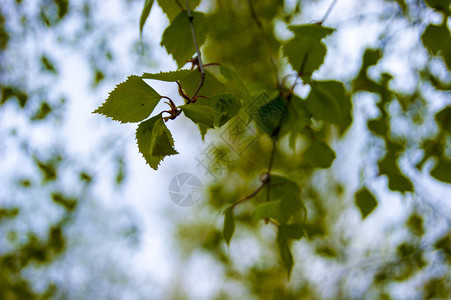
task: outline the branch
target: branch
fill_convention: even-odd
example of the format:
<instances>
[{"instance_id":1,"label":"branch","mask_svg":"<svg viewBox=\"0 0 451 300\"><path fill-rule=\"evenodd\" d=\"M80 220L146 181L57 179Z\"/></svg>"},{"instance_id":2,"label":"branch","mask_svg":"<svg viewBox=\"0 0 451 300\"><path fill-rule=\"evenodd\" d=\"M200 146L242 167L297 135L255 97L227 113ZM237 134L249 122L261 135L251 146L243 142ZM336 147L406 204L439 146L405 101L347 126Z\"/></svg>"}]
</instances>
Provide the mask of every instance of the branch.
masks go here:
<instances>
[{"instance_id":1,"label":"branch","mask_svg":"<svg viewBox=\"0 0 451 300\"><path fill-rule=\"evenodd\" d=\"M336 2L339 0L333 0L333 2L331 4L328 8L323 18L319 23L321 25L323 24L329 15L336 4Z\"/></svg>"},{"instance_id":2,"label":"branch","mask_svg":"<svg viewBox=\"0 0 451 300\"><path fill-rule=\"evenodd\" d=\"M232 209L239 204L245 201L254 197L262 190L265 185L265 184L269 182L269 177L265 176L263 176L260 181L261 181L261 183L259 187L253 192L250 194L241 198L234 203L233 203L231 207Z\"/></svg>"},{"instance_id":3,"label":"branch","mask_svg":"<svg viewBox=\"0 0 451 300\"><path fill-rule=\"evenodd\" d=\"M277 86L280 91L282 90L282 87L279 81L278 74L278 69L275 60L275 55L274 55L272 47L271 42L265 31L262 23L258 17L256 13L253 5L252 0L247 0L252 18L254 21L265 41L268 45L270 56L271 64L274 70L276 82Z\"/></svg>"},{"instance_id":4,"label":"branch","mask_svg":"<svg viewBox=\"0 0 451 300\"><path fill-rule=\"evenodd\" d=\"M199 84L196 90L192 96L192 98L195 98L197 94L198 94L204 83L205 78L205 74L202 61L201 54L197 41L194 29L193 20L194 19L189 8L189 2L190 1L186 0L186 5L187 13L189 21L193 39L196 50L199 68L199 69L201 73L201 78L199 82Z\"/></svg>"}]
</instances>

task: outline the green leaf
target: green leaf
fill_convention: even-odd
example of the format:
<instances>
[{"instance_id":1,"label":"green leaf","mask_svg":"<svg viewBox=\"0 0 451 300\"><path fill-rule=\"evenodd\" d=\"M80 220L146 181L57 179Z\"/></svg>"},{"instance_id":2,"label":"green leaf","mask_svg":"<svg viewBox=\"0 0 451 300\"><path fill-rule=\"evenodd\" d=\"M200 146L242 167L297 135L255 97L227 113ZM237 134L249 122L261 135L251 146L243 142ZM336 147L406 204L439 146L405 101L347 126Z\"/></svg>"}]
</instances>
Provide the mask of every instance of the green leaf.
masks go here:
<instances>
[{"instance_id":1,"label":"green leaf","mask_svg":"<svg viewBox=\"0 0 451 300\"><path fill-rule=\"evenodd\" d=\"M397 159L396 155L391 153L387 153L385 157L378 162L379 170L380 175L385 174L389 177L388 178L389 189L396 191L405 192L413 191L413 186L410 180L406 176L402 174L397 164Z\"/></svg>"},{"instance_id":2,"label":"green leaf","mask_svg":"<svg viewBox=\"0 0 451 300\"><path fill-rule=\"evenodd\" d=\"M56 75L58 72L53 61L47 56L46 55L42 55L41 58L41 64L44 70L45 70Z\"/></svg>"},{"instance_id":3,"label":"green leaf","mask_svg":"<svg viewBox=\"0 0 451 300\"><path fill-rule=\"evenodd\" d=\"M329 168L336 156L334 151L324 142L320 140L315 140L306 150L303 155L308 162L315 167L324 168Z\"/></svg>"},{"instance_id":4,"label":"green leaf","mask_svg":"<svg viewBox=\"0 0 451 300\"><path fill-rule=\"evenodd\" d=\"M408 9L408 7L405 1L406 0L396 0L396 1L405 14L407 13Z\"/></svg>"},{"instance_id":5,"label":"green leaf","mask_svg":"<svg viewBox=\"0 0 451 300\"><path fill-rule=\"evenodd\" d=\"M421 37L424 45L432 54L437 55L441 51L443 52L450 51L451 35L446 23L440 26L429 24Z\"/></svg>"},{"instance_id":6,"label":"green leaf","mask_svg":"<svg viewBox=\"0 0 451 300\"><path fill-rule=\"evenodd\" d=\"M302 224L290 224L288 225L282 225L279 230L284 233L284 234L287 238L294 239L299 239L305 236L304 227Z\"/></svg>"},{"instance_id":7,"label":"green leaf","mask_svg":"<svg viewBox=\"0 0 451 300\"><path fill-rule=\"evenodd\" d=\"M311 115L306 106L306 102L297 96L293 95L290 102L287 110L287 114L282 123L281 130L278 136L283 136L287 132L289 132L289 145L294 151L295 149L296 137L300 134L306 133L307 131L306 127L311 125Z\"/></svg>"},{"instance_id":8,"label":"green leaf","mask_svg":"<svg viewBox=\"0 0 451 300\"><path fill-rule=\"evenodd\" d=\"M308 37L313 41L319 41L331 34L335 31L335 29L321 26L316 24L303 24L301 25L294 25L288 26L288 29L292 31L295 35L297 37L301 37L303 36Z\"/></svg>"},{"instance_id":9,"label":"green leaf","mask_svg":"<svg viewBox=\"0 0 451 300\"><path fill-rule=\"evenodd\" d=\"M198 125L200 133L201 133L202 140L203 142L208 129L208 126L203 123L199 123Z\"/></svg>"},{"instance_id":10,"label":"green leaf","mask_svg":"<svg viewBox=\"0 0 451 300\"><path fill-rule=\"evenodd\" d=\"M207 103L214 109L215 113L215 125L219 127L223 126L225 124L233 117L238 113L241 107L241 103L235 95L231 94L223 94L219 95L215 95L207 99L202 98L197 101L203 103Z\"/></svg>"},{"instance_id":11,"label":"green leaf","mask_svg":"<svg viewBox=\"0 0 451 300\"><path fill-rule=\"evenodd\" d=\"M352 107L350 98L346 91L343 83L335 81L316 81L311 83L311 90L306 100L308 109L312 114L314 118L338 125L342 133L348 128L352 121L351 113Z\"/></svg>"},{"instance_id":12,"label":"green leaf","mask_svg":"<svg viewBox=\"0 0 451 300\"><path fill-rule=\"evenodd\" d=\"M229 207L225 210L225 214L223 230L223 236L228 246L230 243L230 241L234 233L235 229L235 224L233 212L233 206Z\"/></svg>"},{"instance_id":13,"label":"green leaf","mask_svg":"<svg viewBox=\"0 0 451 300\"><path fill-rule=\"evenodd\" d=\"M154 0L145 0L144 6L140 17L140 35L142 35L143 28L146 21L150 13Z\"/></svg>"},{"instance_id":14,"label":"green leaf","mask_svg":"<svg viewBox=\"0 0 451 300\"><path fill-rule=\"evenodd\" d=\"M448 15L450 14L450 9L449 9L451 1L449 0L425 0L425 3L430 7L441 11Z\"/></svg>"},{"instance_id":15,"label":"green leaf","mask_svg":"<svg viewBox=\"0 0 451 300\"><path fill-rule=\"evenodd\" d=\"M288 278L290 278L293 265L293 259L291 251L289 247L288 240L284 232L279 228L278 234L277 237L277 242L279 250L279 252L285 268L286 269L288 274Z\"/></svg>"},{"instance_id":16,"label":"green leaf","mask_svg":"<svg viewBox=\"0 0 451 300\"><path fill-rule=\"evenodd\" d=\"M142 78L147 79L151 79L163 81L172 82L179 81L189 76L193 71L186 69L180 69L176 71L165 72L155 73L154 74L150 73L143 73Z\"/></svg>"},{"instance_id":17,"label":"green leaf","mask_svg":"<svg viewBox=\"0 0 451 300\"><path fill-rule=\"evenodd\" d=\"M367 125L370 131L372 131L374 134L379 135L383 137L385 137L388 135L389 129L386 119L380 118L379 119L375 119L371 120L368 121Z\"/></svg>"},{"instance_id":18,"label":"green leaf","mask_svg":"<svg viewBox=\"0 0 451 300\"><path fill-rule=\"evenodd\" d=\"M260 203L255 207L252 218L253 221L257 221L263 219L269 218L280 219L280 207L281 201L266 201L262 203Z\"/></svg>"},{"instance_id":19,"label":"green leaf","mask_svg":"<svg viewBox=\"0 0 451 300\"><path fill-rule=\"evenodd\" d=\"M215 112L212 107L205 105L201 105L196 102L197 103L193 103L180 106L180 109L184 112L185 116L192 120L193 122L197 124L202 123L208 127L209 128L214 128L215 120Z\"/></svg>"},{"instance_id":20,"label":"green leaf","mask_svg":"<svg viewBox=\"0 0 451 300\"><path fill-rule=\"evenodd\" d=\"M240 78L236 71L232 67L225 65L220 65L219 70L222 76L224 76L234 88L234 92L239 98L244 99L249 99L250 97L249 91Z\"/></svg>"},{"instance_id":21,"label":"green leaf","mask_svg":"<svg viewBox=\"0 0 451 300\"><path fill-rule=\"evenodd\" d=\"M52 108L46 101L42 102L39 109L31 119L32 120L42 120L46 118L52 111Z\"/></svg>"},{"instance_id":22,"label":"green leaf","mask_svg":"<svg viewBox=\"0 0 451 300\"><path fill-rule=\"evenodd\" d=\"M150 115L161 98L158 93L144 82L139 76L132 75L124 82L120 84L112 91L107 99L94 113L102 114L113 119L124 123L129 122L138 122L143 120Z\"/></svg>"},{"instance_id":23,"label":"green leaf","mask_svg":"<svg viewBox=\"0 0 451 300\"><path fill-rule=\"evenodd\" d=\"M223 83L216 78L211 72L205 70L205 77L203 85L198 94L199 95L211 97L210 96L227 93L227 90ZM180 80L180 83L182 87L189 96L192 96L197 89L201 78L201 74L198 70L194 70L186 77Z\"/></svg>"},{"instance_id":24,"label":"green leaf","mask_svg":"<svg viewBox=\"0 0 451 300\"><path fill-rule=\"evenodd\" d=\"M167 16L170 21L171 21L180 13L181 9L180 7L175 0L157 0L158 4L162 9L163 11ZM194 9L200 4L201 0L189 0L189 9L192 10ZM186 9L186 1L182 0L178 1L183 8L184 9Z\"/></svg>"},{"instance_id":25,"label":"green leaf","mask_svg":"<svg viewBox=\"0 0 451 300\"><path fill-rule=\"evenodd\" d=\"M0 207L0 222L4 220L5 219L12 219L18 216L19 215L20 209L18 208L4 208Z\"/></svg>"},{"instance_id":26,"label":"green leaf","mask_svg":"<svg viewBox=\"0 0 451 300\"><path fill-rule=\"evenodd\" d=\"M165 47L168 53L171 54L179 67L184 66L189 59L192 58L196 51L190 26L188 16L186 10L180 13L166 29L163 34L161 45ZM203 13L196 12L192 12L194 29L198 46L201 47L207 38L208 26L206 18Z\"/></svg>"},{"instance_id":27,"label":"green leaf","mask_svg":"<svg viewBox=\"0 0 451 300\"><path fill-rule=\"evenodd\" d=\"M278 96L263 104L255 109L255 112L252 112L251 115L258 126L262 131L272 137L274 134L278 134L276 130L281 122L281 119L285 117L286 113L286 105L287 101L283 96L278 95Z\"/></svg>"},{"instance_id":28,"label":"green leaf","mask_svg":"<svg viewBox=\"0 0 451 300\"><path fill-rule=\"evenodd\" d=\"M159 118L154 124L151 134L150 154L154 156L166 156L173 155L178 153L174 148L174 141L171 134L169 130L166 126L162 118Z\"/></svg>"},{"instance_id":29,"label":"green leaf","mask_svg":"<svg viewBox=\"0 0 451 300\"><path fill-rule=\"evenodd\" d=\"M195 124L203 124L203 127L200 127L201 135L204 136L208 128L219 127L223 126L228 121L237 114L241 107L240 101L233 94L225 94L209 97L211 98L198 98L196 102L185 105L180 107L186 116L192 120Z\"/></svg>"},{"instance_id":30,"label":"green leaf","mask_svg":"<svg viewBox=\"0 0 451 300\"><path fill-rule=\"evenodd\" d=\"M271 192L271 196L273 196L278 195L275 197L279 198L294 197L298 197L300 193L300 189L298 184L295 182L283 176L278 175L274 174L271 174L270 178ZM274 193L275 195L272 194Z\"/></svg>"},{"instance_id":31,"label":"green leaf","mask_svg":"<svg viewBox=\"0 0 451 300\"><path fill-rule=\"evenodd\" d=\"M447 106L435 115L435 119L436 121L442 129L447 131L450 132L451 132L451 106Z\"/></svg>"},{"instance_id":32,"label":"green leaf","mask_svg":"<svg viewBox=\"0 0 451 300\"><path fill-rule=\"evenodd\" d=\"M280 200L280 213L277 219L280 223L299 222L305 215L305 207L303 202L300 197L300 189L298 184L291 180L279 175L271 174L270 180L269 185L270 183L269 191L270 189L270 200L273 201ZM267 188L263 190L262 197L264 199L266 199Z\"/></svg>"},{"instance_id":33,"label":"green leaf","mask_svg":"<svg viewBox=\"0 0 451 300\"><path fill-rule=\"evenodd\" d=\"M178 153L173 147L174 143L172 137L163 120L162 121L161 113L139 124L138 128L136 132L136 137L139 151L141 152L146 161L152 168L156 170L159 164L165 156L176 154Z\"/></svg>"},{"instance_id":34,"label":"green leaf","mask_svg":"<svg viewBox=\"0 0 451 300\"><path fill-rule=\"evenodd\" d=\"M447 158L443 158L438 161L438 162L434 168L430 171L431 176L440 181L451 184L451 160L445 159Z\"/></svg>"},{"instance_id":35,"label":"green leaf","mask_svg":"<svg viewBox=\"0 0 451 300\"><path fill-rule=\"evenodd\" d=\"M364 53L362 65L358 75L353 81L352 86L353 91L359 91L364 90L372 92L379 92L379 85L368 77L367 72L368 68L374 65L376 65L382 56L380 49L375 49L367 48Z\"/></svg>"},{"instance_id":36,"label":"green leaf","mask_svg":"<svg viewBox=\"0 0 451 300\"><path fill-rule=\"evenodd\" d=\"M355 202L360 211L362 215L363 220L364 219L375 209L377 205L377 201L376 199L370 191L366 188L362 188L357 192L355 194Z\"/></svg>"},{"instance_id":37,"label":"green leaf","mask_svg":"<svg viewBox=\"0 0 451 300\"><path fill-rule=\"evenodd\" d=\"M309 79L312 73L320 67L324 60L327 50L325 45L320 41L335 30L333 29L315 25L298 25L296 26L288 26L289 29L294 32L295 37L288 41L283 46L283 51L289 62L295 71L300 72L301 77Z\"/></svg>"}]
</instances>

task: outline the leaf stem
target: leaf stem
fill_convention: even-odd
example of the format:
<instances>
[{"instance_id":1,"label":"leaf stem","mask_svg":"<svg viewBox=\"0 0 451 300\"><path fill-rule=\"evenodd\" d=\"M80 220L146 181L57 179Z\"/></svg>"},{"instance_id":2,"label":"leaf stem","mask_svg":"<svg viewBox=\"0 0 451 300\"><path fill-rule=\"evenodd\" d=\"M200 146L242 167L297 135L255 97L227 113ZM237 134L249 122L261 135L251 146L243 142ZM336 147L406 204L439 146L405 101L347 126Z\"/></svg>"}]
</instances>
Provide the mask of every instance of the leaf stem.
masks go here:
<instances>
[{"instance_id":1,"label":"leaf stem","mask_svg":"<svg viewBox=\"0 0 451 300\"><path fill-rule=\"evenodd\" d=\"M202 87L204 83L205 78L205 74L202 61L201 54L197 41L194 28L193 21L194 17L193 17L189 8L189 2L190 1L186 0L186 7L191 31L194 43L196 50L199 68L199 69L201 73L201 77L197 88L191 98L192 98L196 97Z\"/></svg>"}]
</instances>

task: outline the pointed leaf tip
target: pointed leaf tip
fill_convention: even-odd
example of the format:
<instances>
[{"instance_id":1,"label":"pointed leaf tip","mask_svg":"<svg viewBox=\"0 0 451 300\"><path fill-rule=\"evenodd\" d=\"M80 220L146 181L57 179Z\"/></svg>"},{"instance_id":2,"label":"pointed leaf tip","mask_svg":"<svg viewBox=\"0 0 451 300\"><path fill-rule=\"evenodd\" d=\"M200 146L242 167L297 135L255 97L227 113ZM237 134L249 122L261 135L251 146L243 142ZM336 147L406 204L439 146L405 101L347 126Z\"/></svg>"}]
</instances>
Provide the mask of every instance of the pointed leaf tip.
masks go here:
<instances>
[{"instance_id":1,"label":"pointed leaf tip","mask_svg":"<svg viewBox=\"0 0 451 300\"><path fill-rule=\"evenodd\" d=\"M140 17L140 35L142 35L144 25L150 13L154 0L145 0L144 6Z\"/></svg>"},{"instance_id":2,"label":"pointed leaf tip","mask_svg":"<svg viewBox=\"0 0 451 300\"><path fill-rule=\"evenodd\" d=\"M160 163L164 158L166 156L174 155L179 153L174 148L174 142L170 132L164 123L163 119L161 117L161 113L139 124L136 134L138 148L148 164L155 170L157 170Z\"/></svg>"},{"instance_id":3,"label":"pointed leaf tip","mask_svg":"<svg viewBox=\"0 0 451 300\"><path fill-rule=\"evenodd\" d=\"M132 122L138 122L143 120L150 115L162 97L152 88L143 81L139 76L130 75L125 82L119 84L109 95L106 101L92 113L102 114L115 120L123 123Z\"/></svg>"}]
</instances>

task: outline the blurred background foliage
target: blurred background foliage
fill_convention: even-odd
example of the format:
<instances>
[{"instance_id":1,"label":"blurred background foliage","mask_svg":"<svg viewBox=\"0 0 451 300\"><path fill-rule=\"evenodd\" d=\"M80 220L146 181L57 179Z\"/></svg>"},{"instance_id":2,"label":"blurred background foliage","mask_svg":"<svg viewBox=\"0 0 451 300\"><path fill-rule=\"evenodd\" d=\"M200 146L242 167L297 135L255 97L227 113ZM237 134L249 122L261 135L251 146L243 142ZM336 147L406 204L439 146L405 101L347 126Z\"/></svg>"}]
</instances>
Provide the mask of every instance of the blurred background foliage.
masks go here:
<instances>
[{"instance_id":1,"label":"blurred background foliage","mask_svg":"<svg viewBox=\"0 0 451 300\"><path fill-rule=\"evenodd\" d=\"M318 169L301 155L308 144L308 132L297 138L295 152L288 147L288 137L281 138L272 170L298 183L308 214L304 229L305 237L291 245L295 262L292 277L288 280L277 250L273 225L252 221L252 210L265 196L261 195L236 208L236 233L228 248L222 237L223 209L256 189L260 174L266 171L272 143L249 118L245 111L217 133L208 171L213 175L202 202L196 205L187 221L176 221L173 242L178 252L178 272L174 273L164 299L190 299L189 289L196 289L196 281L186 279L196 265L208 265L203 270L217 279L208 298L223 299L362 299L398 299L413 298L446 299L451 297L451 219L449 188L451 181L451 67L450 2L445 0L380 1L373 3L376 13L335 17L333 10L324 25L337 29L338 33L327 39L328 52L325 65L313 77L323 80L339 80L345 83L353 103L352 125L343 133L338 128L319 121L310 125L313 134L329 143L338 155L331 169ZM107 161L114 173L105 174L96 162L104 149L114 148L118 135L109 132L97 141L82 146L91 150L87 156L67 148L67 121L77 99L64 93L63 72L77 72L65 69L65 55L79 55L87 65L92 94L106 82L117 82L123 68L133 70L139 66L156 66L145 34L141 44L138 40L138 20L143 1L120 1L121 18L108 18L98 12L105 7L94 1L39 0L30 2L9 0L0 4L0 157L2 188L0 194L0 299L81 298L153 298L144 292L127 294L150 283L128 276L127 255L110 261L96 260L112 247L130 249L139 243L139 225L124 203L116 202L116 208L104 211L100 199L119 191L127 176L127 160L119 146ZM331 1L234 0L204 1L199 8L206 11L210 28L206 45L201 49L206 63L217 62L234 66L249 91L248 102L262 94L273 95L279 82L291 87L296 76L282 56L279 46L291 36L283 29L288 24L313 23L320 21ZM91 284L73 286L58 277L74 258L94 262L91 270L80 270L79 276ZM351 28L373 28L375 23L379 30L369 30L374 36L371 45L350 54L353 42L338 34ZM136 35L128 40L121 54L110 45L126 22L136 24ZM298 83L294 92L303 97L308 93L308 87Z\"/></svg>"}]
</instances>

